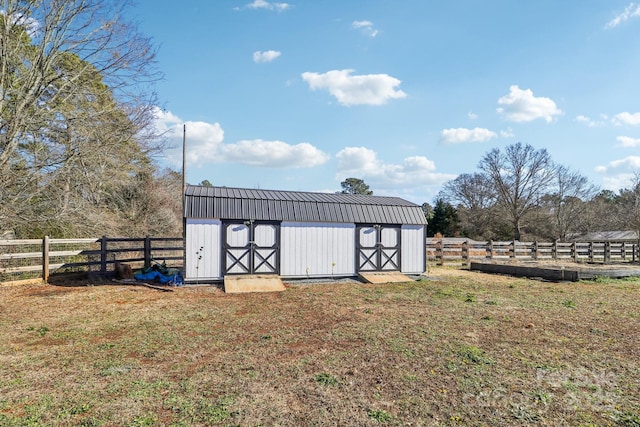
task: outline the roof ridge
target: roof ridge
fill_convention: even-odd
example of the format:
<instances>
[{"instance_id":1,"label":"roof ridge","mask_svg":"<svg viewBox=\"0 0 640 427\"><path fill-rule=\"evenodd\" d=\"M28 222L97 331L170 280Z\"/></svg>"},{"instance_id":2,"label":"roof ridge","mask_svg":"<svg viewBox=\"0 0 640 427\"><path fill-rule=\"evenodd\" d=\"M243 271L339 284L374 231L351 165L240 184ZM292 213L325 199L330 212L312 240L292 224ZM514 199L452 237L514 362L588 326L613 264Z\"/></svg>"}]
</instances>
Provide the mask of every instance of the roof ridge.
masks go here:
<instances>
[{"instance_id":1,"label":"roof ridge","mask_svg":"<svg viewBox=\"0 0 640 427\"><path fill-rule=\"evenodd\" d=\"M290 200L290 198L283 197L271 198L265 197L259 193L262 192L274 195L282 194L303 195L311 195L315 198L332 198L343 199L339 203L352 204L358 204L357 198L365 198L371 200L376 200L399 201L404 206L421 206L397 196L370 195L354 194L332 193L297 190L279 190L256 188L255 189L238 187L214 186L206 186L189 184L186 189L204 189L208 191L209 189L215 193L216 191L243 192L252 192L255 200ZM314 200L314 202L321 203L335 203L337 200ZM225 196L212 194L211 196L218 197L225 197ZM235 196L226 196L228 197L237 197Z\"/></svg>"}]
</instances>

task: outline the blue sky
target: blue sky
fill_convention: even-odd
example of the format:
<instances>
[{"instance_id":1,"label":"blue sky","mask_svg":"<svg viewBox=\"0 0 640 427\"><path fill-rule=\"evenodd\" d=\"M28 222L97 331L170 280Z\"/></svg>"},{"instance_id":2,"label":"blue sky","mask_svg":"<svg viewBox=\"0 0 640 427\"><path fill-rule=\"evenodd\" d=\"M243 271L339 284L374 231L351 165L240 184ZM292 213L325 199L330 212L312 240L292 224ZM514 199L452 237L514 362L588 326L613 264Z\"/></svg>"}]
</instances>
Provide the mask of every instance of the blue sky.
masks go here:
<instances>
[{"instance_id":1,"label":"blue sky","mask_svg":"<svg viewBox=\"0 0 640 427\"><path fill-rule=\"evenodd\" d=\"M165 75L157 86L159 98L157 125L176 149L167 151L164 162L178 170L181 166L183 124L187 129L187 181L194 184L206 179L220 186L309 191L337 191L345 177L362 178L377 195L396 195L417 203L432 202L443 183L463 173L473 173L485 152L521 141L549 151L553 160L582 173L600 188L616 190L628 186L631 175L640 169L640 3L614 0L470 0L456 1L400 0L198 1L143 0L129 13L159 49L157 66Z\"/></svg>"}]
</instances>

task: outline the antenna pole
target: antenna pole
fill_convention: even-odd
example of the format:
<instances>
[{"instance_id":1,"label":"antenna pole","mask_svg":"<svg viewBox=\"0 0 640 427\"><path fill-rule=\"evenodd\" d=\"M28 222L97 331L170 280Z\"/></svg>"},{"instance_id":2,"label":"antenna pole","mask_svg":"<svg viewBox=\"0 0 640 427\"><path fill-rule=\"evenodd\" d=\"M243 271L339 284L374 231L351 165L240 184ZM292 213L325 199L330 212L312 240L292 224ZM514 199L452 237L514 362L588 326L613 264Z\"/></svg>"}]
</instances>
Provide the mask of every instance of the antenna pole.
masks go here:
<instances>
[{"instance_id":1,"label":"antenna pole","mask_svg":"<svg viewBox=\"0 0 640 427\"><path fill-rule=\"evenodd\" d=\"M183 198L186 192L186 124L184 124L183 127L183 143L182 164L182 186Z\"/></svg>"},{"instance_id":2,"label":"antenna pole","mask_svg":"<svg viewBox=\"0 0 640 427\"><path fill-rule=\"evenodd\" d=\"M182 264L183 268L183 277L186 277L186 227L186 184L186 124L183 124L183 142L182 165L182 205L183 227L182 234L183 256Z\"/></svg>"}]
</instances>

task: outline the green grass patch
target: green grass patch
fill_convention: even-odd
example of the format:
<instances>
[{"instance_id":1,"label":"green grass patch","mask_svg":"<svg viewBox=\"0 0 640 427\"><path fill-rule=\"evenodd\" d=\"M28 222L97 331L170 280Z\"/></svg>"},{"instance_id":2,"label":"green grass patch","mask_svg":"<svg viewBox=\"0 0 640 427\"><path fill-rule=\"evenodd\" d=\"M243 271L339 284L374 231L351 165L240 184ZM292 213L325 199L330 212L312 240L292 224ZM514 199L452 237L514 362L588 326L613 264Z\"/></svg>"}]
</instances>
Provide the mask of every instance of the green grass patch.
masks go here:
<instances>
[{"instance_id":1,"label":"green grass patch","mask_svg":"<svg viewBox=\"0 0 640 427\"><path fill-rule=\"evenodd\" d=\"M334 386L338 384L338 379L334 376L328 373L321 373L314 376L314 380L315 382L324 386Z\"/></svg>"}]
</instances>

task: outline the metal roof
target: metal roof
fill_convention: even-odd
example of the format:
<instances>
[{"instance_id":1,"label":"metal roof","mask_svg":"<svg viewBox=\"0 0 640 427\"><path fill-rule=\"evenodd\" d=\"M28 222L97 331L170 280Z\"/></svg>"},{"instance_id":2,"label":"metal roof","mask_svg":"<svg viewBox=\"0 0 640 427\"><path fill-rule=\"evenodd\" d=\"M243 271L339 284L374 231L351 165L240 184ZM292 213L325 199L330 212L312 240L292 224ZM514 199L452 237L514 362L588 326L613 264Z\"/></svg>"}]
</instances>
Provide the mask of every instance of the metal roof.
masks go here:
<instances>
[{"instance_id":1,"label":"metal roof","mask_svg":"<svg viewBox=\"0 0 640 427\"><path fill-rule=\"evenodd\" d=\"M596 242L609 241L638 241L638 235L636 231L628 230L624 230L622 231L605 231L582 233L584 234L577 233L568 235L567 239L571 241L582 242L587 242L592 241Z\"/></svg>"},{"instance_id":2,"label":"metal roof","mask_svg":"<svg viewBox=\"0 0 640 427\"><path fill-rule=\"evenodd\" d=\"M307 222L357 223L379 224L427 224L422 208L418 205L400 198L394 197L288 191L199 186L188 185L185 195L185 218L209 218L231 220L261 220Z\"/></svg>"}]
</instances>

